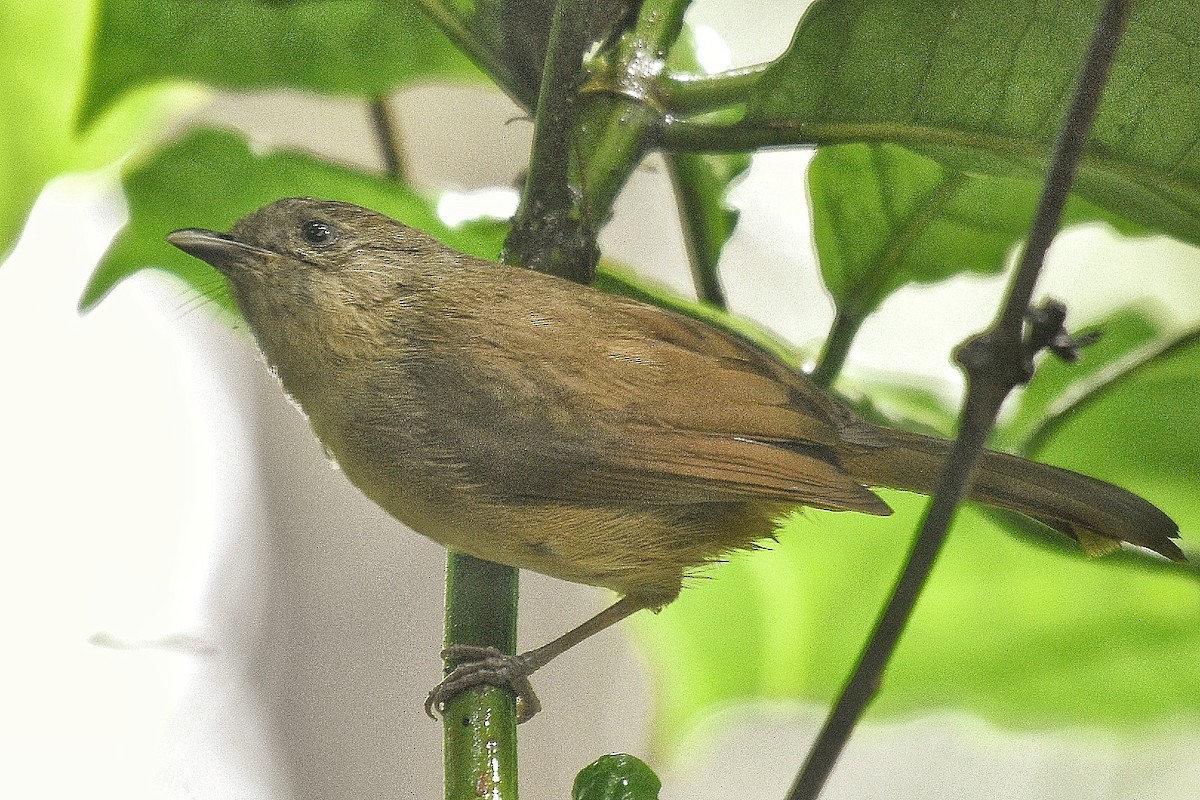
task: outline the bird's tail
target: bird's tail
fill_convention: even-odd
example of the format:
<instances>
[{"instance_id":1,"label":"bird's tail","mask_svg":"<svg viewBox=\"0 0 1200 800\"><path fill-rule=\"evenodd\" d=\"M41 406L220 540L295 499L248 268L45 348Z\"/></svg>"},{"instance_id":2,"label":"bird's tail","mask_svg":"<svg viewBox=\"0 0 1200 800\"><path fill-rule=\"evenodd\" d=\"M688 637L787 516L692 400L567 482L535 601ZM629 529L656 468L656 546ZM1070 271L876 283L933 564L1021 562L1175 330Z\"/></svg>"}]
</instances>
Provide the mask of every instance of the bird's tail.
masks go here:
<instances>
[{"instance_id":1,"label":"bird's tail","mask_svg":"<svg viewBox=\"0 0 1200 800\"><path fill-rule=\"evenodd\" d=\"M1024 514L1077 540L1087 552L1095 554L1117 549L1122 541L1148 548L1176 561L1185 561L1184 554L1173 540L1178 536L1178 525L1156 506L1125 489L1075 472L992 451L985 451L977 466L969 496L974 501ZM844 467L864 485L910 490L927 494L932 494L952 444L942 439L892 429L878 428L880 436L890 440L892 445L842 459Z\"/></svg>"}]
</instances>

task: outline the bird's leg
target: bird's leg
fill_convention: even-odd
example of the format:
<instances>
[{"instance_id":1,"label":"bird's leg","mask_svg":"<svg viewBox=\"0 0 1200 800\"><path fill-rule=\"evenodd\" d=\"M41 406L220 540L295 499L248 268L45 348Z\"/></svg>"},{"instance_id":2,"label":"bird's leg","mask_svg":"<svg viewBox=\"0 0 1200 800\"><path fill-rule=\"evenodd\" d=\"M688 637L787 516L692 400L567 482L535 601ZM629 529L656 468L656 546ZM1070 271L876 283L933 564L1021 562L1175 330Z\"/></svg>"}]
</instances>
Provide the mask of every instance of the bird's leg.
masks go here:
<instances>
[{"instance_id":1,"label":"bird's leg","mask_svg":"<svg viewBox=\"0 0 1200 800\"><path fill-rule=\"evenodd\" d=\"M426 713L433 718L454 695L468 688L481 685L494 685L510 690L518 699L518 722L526 722L540 710L540 704L529 680L532 673L575 645L642 609L659 605L642 597L625 596L604 610L547 644L518 655L505 654L495 648L472 645L454 645L441 652L443 660L458 662L451 672L430 692L425 703Z\"/></svg>"}]
</instances>

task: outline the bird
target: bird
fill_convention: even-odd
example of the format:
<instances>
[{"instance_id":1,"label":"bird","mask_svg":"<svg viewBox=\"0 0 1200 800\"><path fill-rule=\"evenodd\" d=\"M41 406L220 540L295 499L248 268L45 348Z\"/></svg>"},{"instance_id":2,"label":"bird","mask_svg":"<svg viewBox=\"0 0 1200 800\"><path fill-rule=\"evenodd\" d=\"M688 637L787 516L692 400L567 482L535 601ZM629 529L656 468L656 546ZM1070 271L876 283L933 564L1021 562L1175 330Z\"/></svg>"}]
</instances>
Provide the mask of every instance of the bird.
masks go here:
<instances>
[{"instance_id":1,"label":"bird","mask_svg":"<svg viewBox=\"0 0 1200 800\"><path fill-rule=\"evenodd\" d=\"M453 551L583 584L605 587L621 596L612 606L546 645L516 656L462 644L442 653L455 666L426 700L430 714L461 689L487 682L505 686L518 696L522 722L541 708L528 676L570 647L641 609L659 609L677 598L686 576L732 552L771 537L776 519L796 506L886 516L892 509L871 489L885 487L931 494L951 447L949 441L870 422L782 359L737 334L676 312L555 277L457 252L428 234L377 212L345 202L298 197L281 199L243 217L226 233L190 227L169 233L168 242L218 269L271 368L351 482L396 519ZM1125 489L1075 472L985 450L974 473L969 499L1025 515L1079 541L1089 553L1110 550L1127 541L1179 562L1178 527L1162 510Z\"/></svg>"}]
</instances>

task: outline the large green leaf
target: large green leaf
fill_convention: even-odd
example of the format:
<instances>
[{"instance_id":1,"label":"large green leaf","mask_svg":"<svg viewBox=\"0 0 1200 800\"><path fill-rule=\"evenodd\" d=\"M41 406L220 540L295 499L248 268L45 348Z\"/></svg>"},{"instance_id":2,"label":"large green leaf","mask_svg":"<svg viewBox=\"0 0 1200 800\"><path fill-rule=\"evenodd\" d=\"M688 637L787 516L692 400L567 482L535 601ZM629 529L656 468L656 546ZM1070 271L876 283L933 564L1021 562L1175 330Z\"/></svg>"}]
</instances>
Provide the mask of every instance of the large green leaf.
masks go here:
<instances>
[{"instance_id":1,"label":"large green leaf","mask_svg":"<svg viewBox=\"0 0 1200 800\"><path fill-rule=\"evenodd\" d=\"M788 50L761 75L746 98L744 119L714 136L733 147L792 144L893 143L924 153L953 171L1033 178L1041 173L1099 9L1099 0L1074 0L1050 4L1029 0L1000 4L982 0L818 0L805 15ZM1191 242L1200 242L1200 150L1193 146L1200 132L1200 11L1192 0L1147 0L1137 3L1083 160L1076 190L1085 198L1143 225ZM719 125L687 135L710 136Z\"/></svg>"},{"instance_id":2,"label":"large green leaf","mask_svg":"<svg viewBox=\"0 0 1200 800\"><path fill-rule=\"evenodd\" d=\"M1194 679L1196 650L1200 645L1200 605L1195 576L1172 566L1144 565L1124 556L1092 561L1059 547L1040 549L1012 536L973 507L961 511L954 532L897 655L872 713L890 715L942 709L966 710L1011 727L1083 725L1121 727L1154 723L1200 710L1200 687ZM732 702L768 699L829 703L847 676L894 579L924 504L921 497L888 492L885 497L898 513L887 519L812 511L791 520L770 552L738 555L715 572L715 581L698 581L660 615L637 621L639 637L652 660L658 697L656 736L668 750L712 713Z\"/></svg>"},{"instance_id":3,"label":"large green leaf","mask_svg":"<svg viewBox=\"0 0 1200 800\"><path fill-rule=\"evenodd\" d=\"M820 148L807 175L812 206L814 238L822 274L840 315L861 321L895 290L909 283L933 283L963 272L994 274L1007 265L1007 257L1028 229L1041 188L1035 181L958 172L895 144L854 144ZM1064 224L1092 220L1104 220L1128 235L1143 230L1075 195L1065 209Z\"/></svg>"},{"instance_id":4,"label":"large green leaf","mask_svg":"<svg viewBox=\"0 0 1200 800\"><path fill-rule=\"evenodd\" d=\"M479 76L466 58L450 43L414 1L406 0L316 0L265 2L261 0L100 0L86 95L81 114L86 121L128 91L141 85L169 80L187 80L230 89L292 87L324 93L375 97L415 81L437 78L467 79Z\"/></svg>"},{"instance_id":5,"label":"large green leaf","mask_svg":"<svg viewBox=\"0 0 1200 800\"><path fill-rule=\"evenodd\" d=\"M1133 553L1088 560L1073 544L1052 535L1015 536L1002 519L970 505L962 510L872 711L882 715L951 708L979 714L998 724L1016 727L1083 725L1127 729L1200 712L1200 684L1194 678L1200 643L1200 595L1194 566L1169 564ZM660 704L656 727L660 743L669 748L707 716L728 703L766 698L828 703L842 685L897 572L927 500L909 493L885 492L897 514L887 519L809 510L790 518L770 552L739 554L712 572L716 580L697 581L658 616L637 620L636 627L653 661ZM1078 375L1046 364L1046 386L1032 386L1027 409L1013 417L1010 441L1029 438L1035 416L1044 427L1038 458L1122 484L1159 504L1182 525L1184 549L1196 553L1195 531L1200 529L1200 423L1194 397L1200 396L1200 337L1188 336L1139 360L1136 370L1119 368L1161 336L1144 316L1124 311L1101 325L1113 333L1108 344L1089 353ZM1061 409L1045 398L1087 386L1086 401Z\"/></svg>"},{"instance_id":6,"label":"large green leaf","mask_svg":"<svg viewBox=\"0 0 1200 800\"><path fill-rule=\"evenodd\" d=\"M503 233L489 226L451 230L440 222L426 200L397 182L344 168L294 151L254 154L241 136L216 130L200 130L159 152L155 158L126 175L125 188L130 207L130 223L114 241L89 282L80 303L87 310L124 278L145 268L156 268L178 276L200 293L232 309L223 281L213 269L164 242L168 232L183 227L202 227L225 231L241 216L282 197L309 196L349 201L374 209L429 232L458 249L494 259Z\"/></svg>"},{"instance_id":7,"label":"large green leaf","mask_svg":"<svg viewBox=\"0 0 1200 800\"><path fill-rule=\"evenodd\" d=\"M81 84L85 47L91 23L91 3L87 0L48 0L36 4L14 0L0 0L0 211L0 261L5 256L22 227L31 206L47 181L62 173L94 170L113 162L135 146L184 99L178 92L143 92L127 99L86 130L76 132L74 122L76 103Z\"/></svg>"}]
</instances>

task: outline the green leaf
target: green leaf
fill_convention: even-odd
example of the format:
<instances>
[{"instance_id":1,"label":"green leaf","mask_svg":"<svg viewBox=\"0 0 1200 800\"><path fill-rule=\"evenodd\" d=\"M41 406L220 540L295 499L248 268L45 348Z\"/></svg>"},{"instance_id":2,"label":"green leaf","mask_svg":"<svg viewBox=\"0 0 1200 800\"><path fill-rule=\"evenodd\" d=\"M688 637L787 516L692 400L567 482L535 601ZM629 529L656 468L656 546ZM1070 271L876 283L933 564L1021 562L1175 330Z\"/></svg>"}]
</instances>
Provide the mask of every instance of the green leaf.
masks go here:
<instances>
[{"instance_id":1,"label":"green leaf","mask_svg":"<svg viewBox=\"0 0 1200 800\"><path fill-rule=\"evenodd\" d=\"M625 754L607 754L584 768L576 777L572 789L572 800L657 800L661 782L648 765L633 756Z\"/></svg>"},{"instance_id":2,"label":"green leaf","mask_svg":"<svg viewBox=\"0 0 1200 800\"><path fill-rule=\"evenodd\" d=\"M946 399L919 382L906 383L901 376L889 376L889 379L877 378L866 379L849 377L839 380L838 393L860 414L877 423L947 438L953 437L956 424L956 409L950 407Z\"/></svg>"},{"instance_id":3,"label":"green leaf","mask_svg":"<svg viewBox=\"0 0 1200 800\"><path fill-rule=\"evenodd\" d=\"M822 274L841 316L860 321L875 310L889 294L907 284L937 282L963 272L994 274L1005 268L1009 254L1028 229L1041 187L1034 181L959 173L899 146L886 144L856 144L820 148L809 168L808 179L813 215L814 238ZM1064 224L1089 220L1105 220L1127 235L1141 230L1074 196L1065 211Z\"/></svg>"},{"instance_id":4,"label":"green leaf","mask_svg":"<svg viewBox=\"0 0 1200 800\"><path fill-rule=\"evenodd\" d=\"M410 0L205 0L101 0L82 118L89 121L122 94L147 83L186 80L229 89L298 88L323 93L376 97L417 81L435 79L476 79L479 74L422 11L419 4Z\"/></svg>"},{"instance_id":5,"label":"green leaf","mask_svg":"<svg viewBox=\"0 0 1200 800\"><path fill-rule=\"evenodd\" d=\"M71 89L77 77L71 62L86 27L86 3L75 2L72 9L62 2L41 9L35 5L9 2L0 6L0 78L4 88L0 95L0 141L5 142L0 157L0 260L4 257L15 240L33 203L46 181L66 167L70 145L68 127L63 124L71 113ZM83 20L72 16L71 11L84 12Z\"/></svg>"},{"instance_id":6,"label":"green leaf","mask_svg":"<svg viewBox=\"0 0 1200 800\"><path fill-rule=\"evenodd\" d=\"M63 173L89 171L111 164L139 143L188 97L178 92L144 92L125 100L84 132L74 130L75 103L80 90L86 43L91 23L91 3L86 0L51 0L31 4L11 0L0 3L0 180L0 261L4 258L24 224L26 216L46 182Z\"/></svg>"},{"instance_id":7,"label":"green leaf","mask_svg":"<svg viewBox=\"0 0 1200 800\"><path fill-rule=\"evenodd\" d=\"M499 239L494 224L451 230L439 222L428 201L396 182L331 164L294 151L254 154L241 136L216 130L200 130L159 152L154 159L125 176L125 190L130 204L130 223L113 242L87 286L79 305L86 311L124 278L149 266L178 276L199 293L233 310L222 279L210 267L167 244L163 238L171 231L183 227L202 227L225 231L242 216L277 199L289 196L309 196L348 201L372 208L428 232L457 249L485 257L496 258Z\"/></svg>"},{"instance_id":8,"label":"green leaf","mask_svg":"<svg viewBox=\"0 0 1200 800\"><path fill-rule=\"evenodd\" d=\"M1097 0L1047 4L1028 0L1000 5L984 0L818 0L803 18L789 49L755 81L743 120L722 133L732 147L790 144L898 143L935 159L950 171L1032 179L1040 175L1068 100L1075 75L1098 14ZM1076 193L1133 221L1190 242L1200 242L1200 149L1194 147L1200 129L1200 7L1189 0L1147 0L1136 5L1082 162Z\"/></svg>"},{"instance_id":9,"label":"green leaf","mask_svg":"<svg viewBox=\"0 0 1200 800\"><path fill-rule=\"evenodd\" d=\"M798 353L794 347L760 325L746 318L733 315L712 305L683 298L672 290L647 280L633 272L606 260L602 259L593 286L604 291L621 295L664 308L698 319L747 339L798 369L808 354Z\"/></svg>"}]
</instances>

